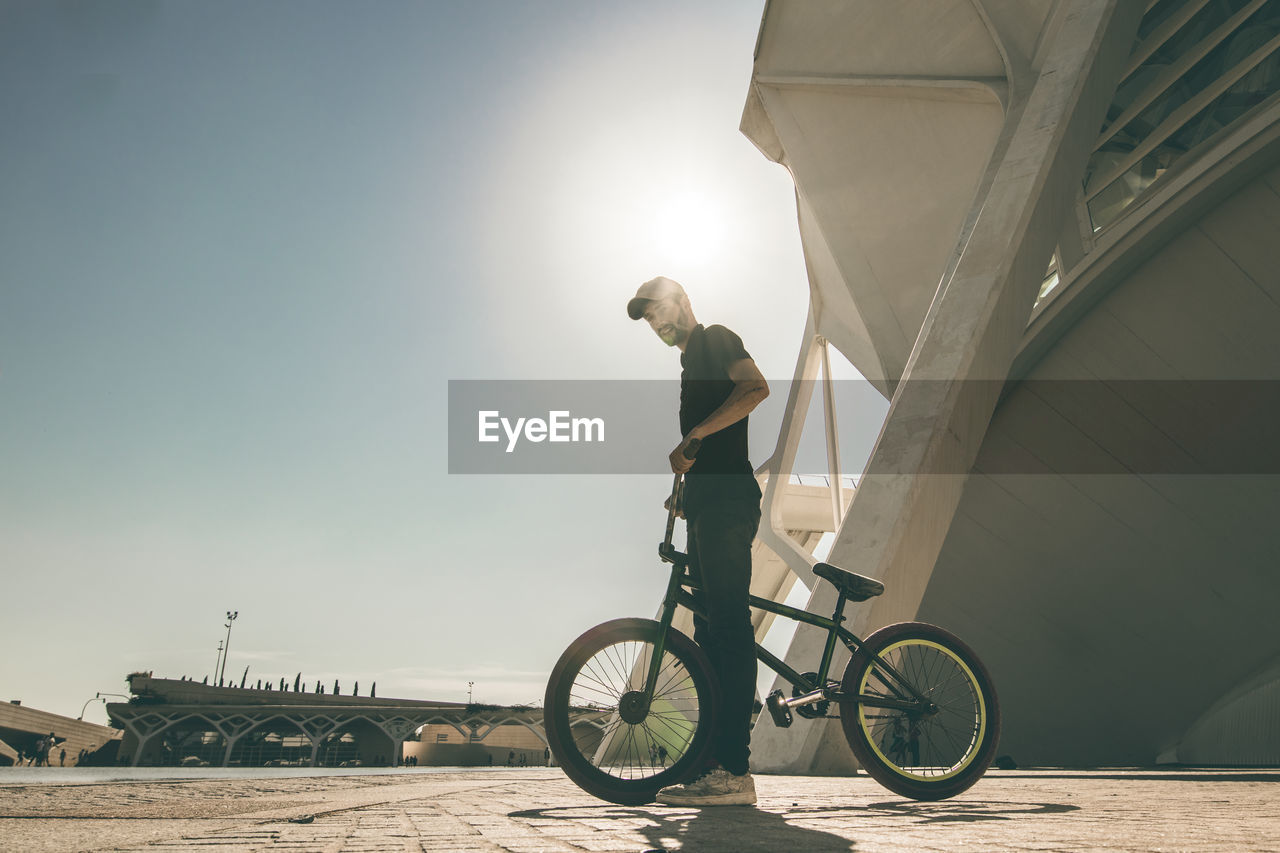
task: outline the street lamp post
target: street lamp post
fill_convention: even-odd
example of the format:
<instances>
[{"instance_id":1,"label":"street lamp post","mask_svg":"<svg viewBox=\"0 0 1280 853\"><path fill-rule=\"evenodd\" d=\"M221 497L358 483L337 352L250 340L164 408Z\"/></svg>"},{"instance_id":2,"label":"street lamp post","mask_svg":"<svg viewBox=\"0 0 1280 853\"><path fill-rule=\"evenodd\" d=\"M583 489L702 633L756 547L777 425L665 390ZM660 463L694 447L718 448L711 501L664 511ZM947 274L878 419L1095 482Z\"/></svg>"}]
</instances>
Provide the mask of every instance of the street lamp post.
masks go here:
<instances>
[{"instance_id":1,"label":"street lamp post","mask_svg":"<svg viewBox=\"0 0 1280 853\"><path fill-rule=\"evenodd\" d=\"M111 696L121 698L128 701L129 697L123 694L96 692L95 696L86 701L82 707L80 714L76 720L83 720L84 714L89 703L100 700L105 702L105 697Z\"/></svg>"},{"instance_id":2,"label":"street lamp post","mask_svg":"<svg viewBox=\"0 0 1280 853\"><path fill-rule=\"evenodd\" d=\"M95 696L87 700L82 707L81 711L76 720L83 720L83 717L88 705L92 702L99 700L101 698L100 694L95 694Z\"/></svg>"},{"instance_id":3,"label":"street lamp post","mask_svg":"<svg viewBox=\"0 0 1280 853\"><path fill-rule=\"evenodd\" d=\"M215 661L215 667L213 671L213 678L216 683L219 671L221 667L222 663L223 641L220 639L218 644L217 653Z\"/></svg>"},{"instance_id":4,"label":"street lamp post","mask_svg":"<svg viewBox=\"0 0 1280 853\"><path fill-rule=\"evenodd\" d=\"M474 682L470 681L468 683L468 705L473 704L472 695Z\"/></svg>"},{"instance_id":5,"label":"street lamp post","mask_svg":"<svg viewBox=\"0 0 1280 853\"><path fill-rule=\"evenodd\" d=\"M233 623L238 616L238 611L227 611L225 627L227 628L226 640L223 648L221 670L218 674L218 682L221 684L225 670L229 649L231 628Z\"/></svg>"}]
</instances>

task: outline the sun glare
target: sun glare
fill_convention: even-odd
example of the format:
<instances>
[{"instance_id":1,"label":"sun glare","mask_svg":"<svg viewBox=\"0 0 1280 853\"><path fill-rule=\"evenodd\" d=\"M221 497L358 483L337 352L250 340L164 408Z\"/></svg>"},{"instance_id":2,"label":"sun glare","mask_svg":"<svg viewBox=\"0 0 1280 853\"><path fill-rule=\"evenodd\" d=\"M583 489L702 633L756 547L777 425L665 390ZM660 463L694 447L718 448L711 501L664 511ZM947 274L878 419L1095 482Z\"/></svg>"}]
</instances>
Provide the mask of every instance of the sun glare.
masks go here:
<instances>
[{"instance_id":1,"label":"sun glare","mask_svg":"<svg viewBox=\"0 0 1280 853\"><path fill-rule=\"evenodd\" d=\"M685 193L665 201L654 210L651 234L655 250L663 262L679 266L703 263L715 257L720 251L724 243L725 227L723 211L707 197L697 193Z\"/></svg>"}]
</instances>

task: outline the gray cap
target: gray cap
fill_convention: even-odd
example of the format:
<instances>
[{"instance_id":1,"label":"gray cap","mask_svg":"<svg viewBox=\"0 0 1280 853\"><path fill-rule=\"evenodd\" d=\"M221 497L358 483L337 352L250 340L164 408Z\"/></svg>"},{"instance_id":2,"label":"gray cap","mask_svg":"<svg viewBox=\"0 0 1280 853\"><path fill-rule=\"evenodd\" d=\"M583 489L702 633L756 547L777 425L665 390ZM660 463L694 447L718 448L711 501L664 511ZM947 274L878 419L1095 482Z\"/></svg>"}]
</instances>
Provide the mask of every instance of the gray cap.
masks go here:
<instances>
[{"instance_id":1,"label":"gray cap","mask_svg":"<svg viewBox=\"0 0 1280 853\"><path fill-rule=\"evenodd\" d=\"M634 320L641 319L649 302L658 300L671 296L682 296L686 293L680 284L662 275L646 282L639 287L634 297L628 302L627 309L628 316Z\"/></svg>"}]
</instances>

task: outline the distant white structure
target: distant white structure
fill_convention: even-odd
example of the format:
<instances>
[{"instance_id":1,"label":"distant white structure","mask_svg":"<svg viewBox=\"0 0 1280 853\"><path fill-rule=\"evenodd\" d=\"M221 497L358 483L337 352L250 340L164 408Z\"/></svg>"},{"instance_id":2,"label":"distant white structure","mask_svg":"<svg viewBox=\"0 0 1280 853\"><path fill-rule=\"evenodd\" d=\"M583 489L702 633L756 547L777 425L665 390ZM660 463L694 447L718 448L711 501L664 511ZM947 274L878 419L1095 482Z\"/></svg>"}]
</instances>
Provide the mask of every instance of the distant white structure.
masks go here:
<instances>
[{"instance_id":1,"label":"distant white structure","mask_svg":"<svg viewBox=\"0 0 1280 853\"><path fill-rule=\"evenodd\" d=\"M885 581L887 594L850 611L856 634L905 618L934 621L965 637L987 662L1001 695L1006 726L1001 749L1023 764L1280 763L1280 632L1274 628L1280 592L1280 450L1280 156L1280 2L1270 0L771 0L762 21L742 130L765 155L792 173L810 285L811 314L795 378L814 379L829 341L893 403L853 499L833 488L826 516L838 530L830 562ZM795 383L777 452L762 470L770 475L760 542L776 554L760 581L784 594L797 577L813 590L812 608L829 613L835 596L807 571L815 533L827 526L813 494L799 524L784 491L812 383ZM836 722L803 720L781 733L764 714L753 736L753 764L762 771L843 771L852 760ZM819 637L805 629L793 641L789 663L817 660Z\"/></svg>"}]
</instances>

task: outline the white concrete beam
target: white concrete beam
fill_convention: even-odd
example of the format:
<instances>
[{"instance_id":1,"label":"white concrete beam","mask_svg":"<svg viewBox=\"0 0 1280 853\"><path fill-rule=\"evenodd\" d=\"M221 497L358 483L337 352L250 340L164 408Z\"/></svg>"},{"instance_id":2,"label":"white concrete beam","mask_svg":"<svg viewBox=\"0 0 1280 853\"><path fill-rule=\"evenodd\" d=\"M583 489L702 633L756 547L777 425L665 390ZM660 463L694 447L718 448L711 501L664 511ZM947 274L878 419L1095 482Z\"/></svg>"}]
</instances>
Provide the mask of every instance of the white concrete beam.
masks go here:
<instances>
[{"instance_id":1,"label":"white concrete beam","mask_svg":"<svg viewBox=\"0 0 1280 853\"><path fill-rule=\"evenodd\" d=\"M875 449L832 551L830 561L884 581L888 592L854 612L849 627L863 637L872 628L914 617L925 589L1029 317L1043 272L1076 196L1079 178L1140 19L1141 5L1111 0L1082 0L1058 10L1052 43L1042 46L1044 64L1025 102L1012 105L1002 134L1009 138L960 260L931 305ZM792 733L779 733L766 719L753 738L753 762L758 769L819 773L846 770L852 761L837 724L827 720ZM804 627L798 632L787 660L804 670L820 657L823 636ZM809 609L830 610L836 597L829 585L820 584Z\"/></svg>"}]
</instances>

